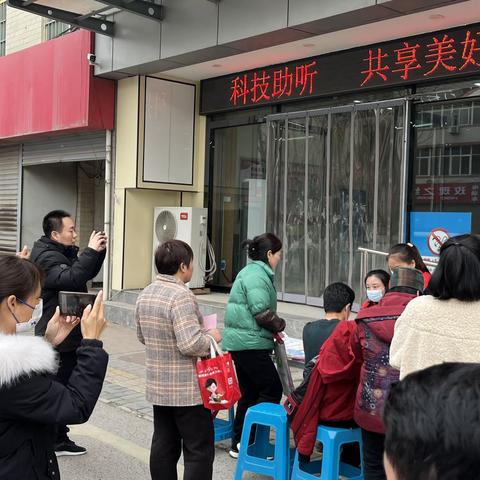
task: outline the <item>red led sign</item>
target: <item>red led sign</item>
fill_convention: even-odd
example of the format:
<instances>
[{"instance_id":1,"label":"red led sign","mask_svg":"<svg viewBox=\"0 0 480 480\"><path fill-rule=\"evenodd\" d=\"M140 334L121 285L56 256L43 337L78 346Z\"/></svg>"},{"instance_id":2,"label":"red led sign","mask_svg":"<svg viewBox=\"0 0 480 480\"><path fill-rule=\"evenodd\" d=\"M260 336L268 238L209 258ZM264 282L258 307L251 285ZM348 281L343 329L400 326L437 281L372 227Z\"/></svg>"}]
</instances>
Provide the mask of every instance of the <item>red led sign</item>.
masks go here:
<instances>
[{"instance_id":1,"label":"red led sign","mask_svg":"<svg viewBox=\"0 0 480 480\"><path fill-rule=\"evenodd\" d=\"M471 26L420 35L415 37L299 60L279 65L275 65L202 81L201 96L201 113L204 114L235 109L369 89L387 86L397 86L421 83L429 80L455 77L469 74L480 73L480 25Z\"/></svg>"},{"instance_id":2,"label":"red led sign","mask_svg":"<svg viewBox=\"0 0 480 480\"><path fill-rule=\"evenodd\" d=\"M311 95L313 91L315 78L318 74L317 63L315 60L309 63L297 65L294 71L290 71L288 66L283 66L278 68L273 71L273 75L269 75L265 70L246 73L240 76L236 76L231 82L231 92L230 101L233 106L250 103L255 104L262 100L279 99L283 97L287 98L294 94L299 97L306 95Z\"/></svg>"},{"instance_id":3,"label":"red led sign","mask_svg":"<svg viewBox=\"0 0 480 480\"><path fill-rule=\"evenodd\" d=\"M384 82L388 81L390 75L401 71L400 78L404 81L408 80L410 71L419 69L424 77L428 77L439 71L450 72L461 71L470 66L480 67L480 47L478 46L480 38L480 32L467 30L463 41L457 42L446 33L440 38L432 35L432 42L422 46L418 43L411 45L407 42L403 42L404 47L396 49L392 52L381 48L369 49L368 57L363 60L368 63L368 68L360 72L365 75L360 87L366 85L377 74ZM419 58L419 50L424 50L423 57ZM390 64L394 66L399 68L391 68Z\"/></svg>"}]
</instances>

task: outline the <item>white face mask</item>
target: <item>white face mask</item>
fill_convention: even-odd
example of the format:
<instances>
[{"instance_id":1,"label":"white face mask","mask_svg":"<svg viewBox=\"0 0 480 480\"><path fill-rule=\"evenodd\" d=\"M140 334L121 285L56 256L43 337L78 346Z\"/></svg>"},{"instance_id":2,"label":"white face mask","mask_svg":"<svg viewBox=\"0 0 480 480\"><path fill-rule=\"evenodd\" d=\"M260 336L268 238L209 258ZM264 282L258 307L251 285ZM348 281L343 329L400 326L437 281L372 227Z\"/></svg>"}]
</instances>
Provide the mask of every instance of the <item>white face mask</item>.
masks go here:
<instances>
[{"instance_id":1,"label":"white face mask","mask_svg":"<svg viewBox=\"0 0 480 480\"><path fill-rule=\"evenodd\" d=\"M375 303L378 303L381 299L383 297L384 293L382 289L379 289L375 290L367 290L367 296L369 300Z\"/></svg>"},{"instance_id":2,"label":"white face mask","mask_svg":"<svg viewBox=\"0 0 480 480\"><path fill-rule=\"evenodd\" d=\"M16 327L16 332L19 333L28 332L32 330L42 317L43 311L43 299L40 299L39 303L34 307L18 299L17 300L21 303L33 309L32 316L29 321L25 322L19 322L15 315L11 312L17 322Z\"/></svg>"}]
</instances>

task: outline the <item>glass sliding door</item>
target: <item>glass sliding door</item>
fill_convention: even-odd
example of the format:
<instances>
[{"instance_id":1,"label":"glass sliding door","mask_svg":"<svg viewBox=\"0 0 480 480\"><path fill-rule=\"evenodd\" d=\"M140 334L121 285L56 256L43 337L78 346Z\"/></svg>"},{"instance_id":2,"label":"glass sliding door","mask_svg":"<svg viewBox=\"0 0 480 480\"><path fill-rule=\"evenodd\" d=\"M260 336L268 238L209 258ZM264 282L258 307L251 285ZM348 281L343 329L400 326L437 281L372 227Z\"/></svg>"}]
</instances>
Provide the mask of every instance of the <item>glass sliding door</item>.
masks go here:
<instances>
[{"instance_id":1,"label":"glass sliding door","mask_svg":"<svg viewBox=\"0 0 480 480\"><path fill-rule=\"evenodd\" d=\"M287 139L286 143L287 153L286 176L287 181L286 198L286 207L284 246L284 268L283 272L284 282L284 300L302 303L306 302L305 287L305 201L306 179L306 165L305 158L307 142L306 117L297 118L288 117L287 122Z\"/></svg>"},{"instance_id":2,"label":"glass sliding door","mask_svg":"<svg viewBox=\"0 0 480 480\"><path fill-rule=\"evenodd\" d=\"M243 241L265 231L266 213L266 157L267 145L266 124L257 124L213 129L213 160L214 166L212 184L216 186L213 190L211 216L212 233L211 238L218 267L214 280L215 285L227 287L231 285L236 275L246 263L246 252L241 246Z\"/></svg>"},{"instance_id":3,"label":"glass sliding door","mask_svg":"<svg viewBox=\"0 0 480 480\"><path fill-rule=\"evenodd\" d=\"M331 114L330 152L331 152L329 184L330 188L329 196L326 200L329 204L329 242L326 261L328 262L328 275L326 279L327 284L333 281L345 282L350 284L349 278L351 275L350 271L352 244L352 221L350 207L351 190L352 144L352 110L340 113L336 111Z\"/></svg>"},{"instance_id":4,"label":"glass sliding door","mask_svg":"<svg viewBox=\"0 0 480 480\"><path fill-rule=\"evenodd\" d=\"M267 224L266 231L276 233L283 241L285 234L284 230L285 220L285 187L286 177L285 173L286 159L286 140L285 135L287 130L286 126L285 119L275 121L267 122L268 140L267 169L267 201L266 212ZM283 299L283 273L284 267L283 262L280 262L277 267L275 278L275 285L277 289L279 299Z\"/></svg>"},{"instance_id":5,"label":"glass sliding door","mask_svg":"<svg viewBox=\"0 0 480 480\"><path fill-rule=\"evenodd\" d=\"M379 177L378 160L379 137L376 133L379 128L379 110L369 109L354 111L353 146L354 158L352 176L353 191L352 198L352 234L351 265L348 284L359 281L361 269L361 265L359 247L370 246L375 249L377 233L378 205L378 181Z\"/></svg>"},{"instance_id":6,"label":"glass sliding door","mask_svg":"<svg viewBox=\"0 0 480 480\"><path fill-rule=\"evenodd\" d=\"M306 230L306 260L307 264L306 273L306 287L307 304L318 304L324 290L326 273L327 221L327 204L326 200L327 196L329 170L329 164L328 160L330 147L329 136L329 123L332 117L327 113L309 117L308 124L307 182L305 195L306 199L307 211L305 226Z\"/></svg>"},{"instance_id":7,"label":"glass sliding door","mask_svg":"<svg viewBox=\"0 0 480 480\"><path fill-rule=\"evenodd\" d=\"M403 171L404 138L405 118L404 106L378 108L379 129L378 134L378 181L379 185L378 192L376 230L373 242L374 249L386 252L390 247L393 239L403 239L402 211L404 207L401 201L404 185L402 181Z\"/></svg>"},{"instance_id":8,"label":"glass sliding door","mask_svg":"<svg viewBox=\"0 0 480 480\"><path fill-rule=\"evenodd\" d=\"M284 242L284 258L276 279L279 296L285 300L319 305L326 284L336 281L346 282L356 290L358 302L363 292L360 279L361 261L357 248L362 247L387 251L390 245L403 239L403 220L404 216L406 143L404 134L405 116L405 101L400 100L370 104L351 105L314 111L275 115L267 118L268 143L267 166L267 229L278 234ZM386 268L383 260L375 260L375 266Z\"/></svg>"}]
</instances>

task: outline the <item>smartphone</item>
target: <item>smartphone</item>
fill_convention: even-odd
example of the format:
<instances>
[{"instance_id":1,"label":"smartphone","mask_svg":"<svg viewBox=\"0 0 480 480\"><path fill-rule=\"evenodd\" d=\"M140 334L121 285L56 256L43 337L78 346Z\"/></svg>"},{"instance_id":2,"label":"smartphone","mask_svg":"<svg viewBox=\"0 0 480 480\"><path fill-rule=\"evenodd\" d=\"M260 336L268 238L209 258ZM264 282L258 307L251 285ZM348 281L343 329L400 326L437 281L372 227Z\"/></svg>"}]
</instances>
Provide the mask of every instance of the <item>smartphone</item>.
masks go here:
<instances>
[{"instance_id":1,"label":"smartphone","mask_svg":"<svg viewBox=\"0 0 480 480\"><path fill-rule=\"evenodd\" d=\"M94 302L95 302L96 294L74 292L60 291L59 294L59 300L60 310L63 315L67 315L71 316L82 317L83 311L89 304L93 306Z\"/></svg>"}]
</instances>

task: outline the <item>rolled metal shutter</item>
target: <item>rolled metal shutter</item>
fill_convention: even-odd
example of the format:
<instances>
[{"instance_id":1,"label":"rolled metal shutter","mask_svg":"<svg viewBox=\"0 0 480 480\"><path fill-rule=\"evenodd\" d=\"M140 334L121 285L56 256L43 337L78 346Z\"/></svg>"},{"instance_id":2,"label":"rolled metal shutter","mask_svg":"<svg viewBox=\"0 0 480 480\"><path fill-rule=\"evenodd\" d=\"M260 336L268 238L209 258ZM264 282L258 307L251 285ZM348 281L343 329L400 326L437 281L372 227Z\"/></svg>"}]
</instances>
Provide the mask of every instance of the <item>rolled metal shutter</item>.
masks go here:
<instances>
[{"instance_id":1,"label":"rolled metal shutter","mask_svg":"<svg viewBox=\"0 0 480 480\"><path fill-rule=\"evenodd\" d=\"M19 146L0 148L0 254L13 253L17 252L18 232L18 220L19 210L18 206L20 175L19 158Z\"/></svg>"},{"instance_id":2,"label":"rolled metal shutter","mask_svg":"<svg viewBox=\"0 0 480 480\"><path fill-rule=\"evenodd\" d=\"M100 132L85 133L46 139L40 141L24 143L23 148L22 162L24 166L51 163L69 162L99 160L105 160L106 142L106 131L98 131Z\"/></svg>"}]
</instances>

